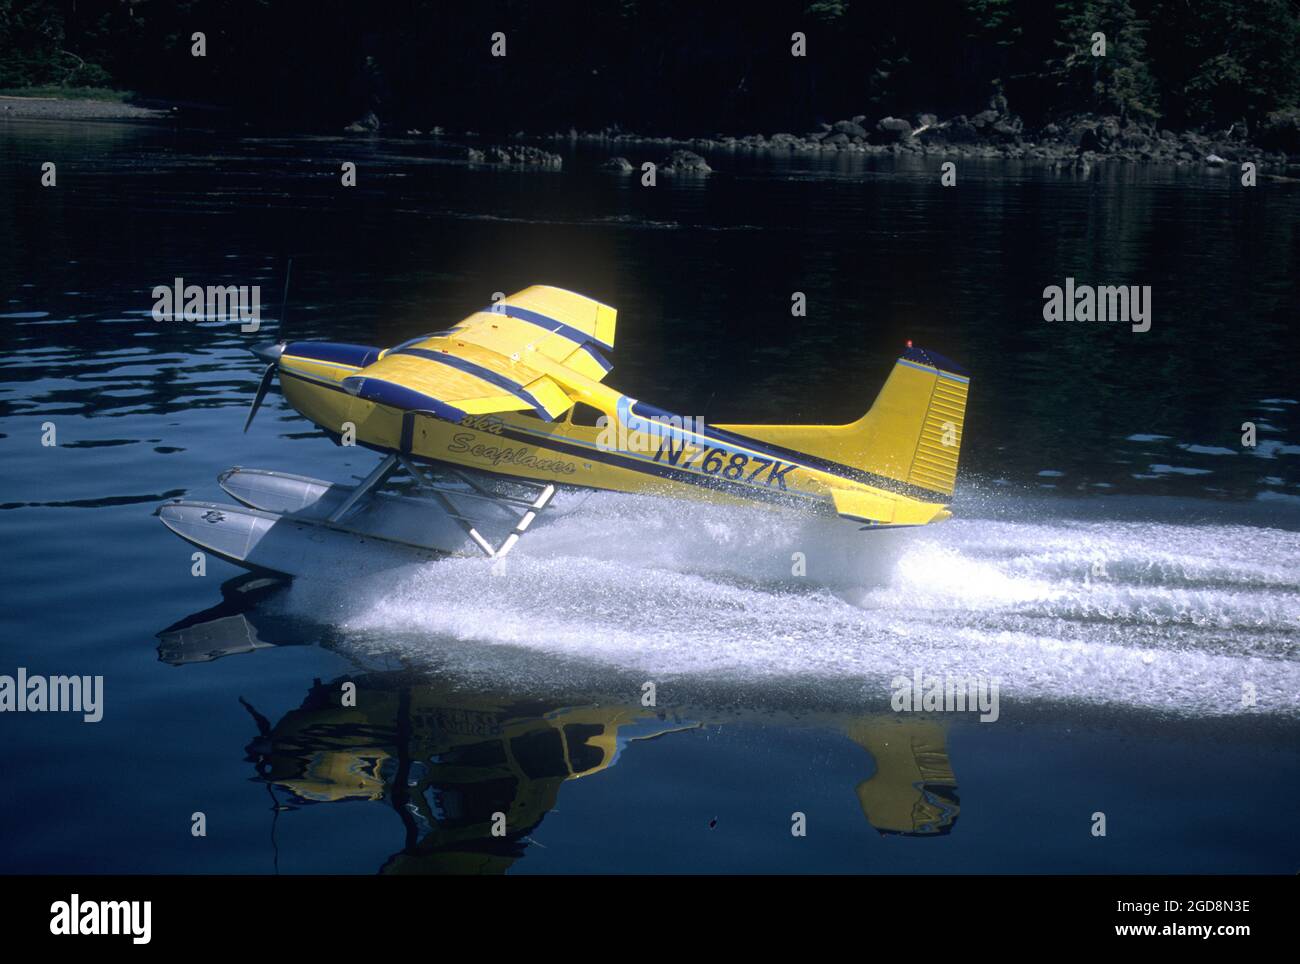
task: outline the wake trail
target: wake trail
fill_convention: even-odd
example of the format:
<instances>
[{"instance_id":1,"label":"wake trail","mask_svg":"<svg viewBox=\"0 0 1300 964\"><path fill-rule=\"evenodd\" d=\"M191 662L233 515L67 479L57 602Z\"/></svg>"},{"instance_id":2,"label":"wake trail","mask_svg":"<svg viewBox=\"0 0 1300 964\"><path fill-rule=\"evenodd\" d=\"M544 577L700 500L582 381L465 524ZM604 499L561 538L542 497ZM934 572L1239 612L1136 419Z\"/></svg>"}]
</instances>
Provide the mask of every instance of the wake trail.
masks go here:
<instances>
[{"instance_id":1,"label":"wake trail","mask_svg":"<svg viewBox=\"0 0 1300 964\"><path fill-rule=\"evenodd\" d=\"M598 492L577 512L537 529L505 560L454 559L337 585L305 581L294 586L284 603L293 611L329 620L363 649L396 648L411 659L433 656L480 675L545 675L549 658L637 673L659 680L684 678L751 683L799 679L887 694L890 679L915 672L1000 678L1003 697L1142 707L1178 714L1300 713L1300 539L1293 532L1242 525L1198 525L1067 517L1030 521L962 517L924 529L866 533L840 520L802 518L757 509L690 504ZM1256 707L1243 705L1245 683L1252 685Z\"/></svg>"}]
</instances>

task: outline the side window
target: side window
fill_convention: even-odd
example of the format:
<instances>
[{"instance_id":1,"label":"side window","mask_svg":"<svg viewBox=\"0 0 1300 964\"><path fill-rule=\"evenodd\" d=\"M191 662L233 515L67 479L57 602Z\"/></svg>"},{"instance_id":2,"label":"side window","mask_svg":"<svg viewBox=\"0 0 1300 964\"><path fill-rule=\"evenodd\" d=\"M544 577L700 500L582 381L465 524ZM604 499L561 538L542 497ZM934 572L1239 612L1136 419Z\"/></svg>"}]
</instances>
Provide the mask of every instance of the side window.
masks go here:
<instances>
[{"instance_id":1,"label":"side window","mask_svg":"<svg viewBox=\"0 0 1300 964\"><path fill-rule=\"evenodd\" d=\"M571 421L573 425L592 427L598 427L598 419L604 417L604 413L595 407L579 402L574 404Z\"/></svg>"}]
</instances>

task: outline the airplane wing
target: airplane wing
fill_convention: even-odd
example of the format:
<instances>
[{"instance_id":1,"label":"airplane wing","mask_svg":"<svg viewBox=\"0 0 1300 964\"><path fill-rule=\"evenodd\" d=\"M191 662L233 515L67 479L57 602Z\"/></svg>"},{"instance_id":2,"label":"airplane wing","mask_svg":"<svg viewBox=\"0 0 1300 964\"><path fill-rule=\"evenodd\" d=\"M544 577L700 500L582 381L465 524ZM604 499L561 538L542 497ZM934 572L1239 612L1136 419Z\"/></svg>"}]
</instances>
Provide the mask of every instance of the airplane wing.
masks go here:
<instances>
[{"instance_id":1,"label":"airplane wing","mask_svg":"<svg viewBox=\"0 0 1300 964\"><path fill-rule=\"evenodd\" d=\"M551 286L532 286L468 317L450 329L407 342L383 353L378 360L343 381L344 389L364 399L406 410L427 411L454 421L467 414L530 410L545 420L552 421L570 408L574 401L562 385L566 375L576 374L599 382L612 367L600 352L613 347L617 310L581 295Z\"/></svg>"}]
</instances>

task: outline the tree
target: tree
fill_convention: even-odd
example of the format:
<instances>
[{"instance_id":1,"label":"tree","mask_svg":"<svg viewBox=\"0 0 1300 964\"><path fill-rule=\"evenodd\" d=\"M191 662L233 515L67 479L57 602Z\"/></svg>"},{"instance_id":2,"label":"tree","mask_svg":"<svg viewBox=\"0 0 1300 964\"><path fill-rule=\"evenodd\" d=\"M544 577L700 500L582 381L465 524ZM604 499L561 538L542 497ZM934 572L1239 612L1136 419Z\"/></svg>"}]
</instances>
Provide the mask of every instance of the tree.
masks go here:
<instances>
[{"instance_id":1,"label":"tree","mask_svg":"<svg viewBox=\"0 0 1300 964\"><path fill-rule=\"evenodd\" d=\"M1153 121L1160 116L1157 86L1147 63L1146 33L1149 25L1138 16L1129 0L1067 0L1056 5L1060 15L1056 45L1060 56L1048 63L1045 74L1058 88L1057 108L1062 113L1078 111L1118 115L1136 120ZM1095 54L1097 33L1104 34L1105 55Z\"/></svg>"},{"instance_id":2,"label":"tree","mask_svg":"<svg viewBox=\"0 0 1300 964\"><path fill-rule=\"evenodd\" d=\"M1198 0L1194 3L1167 0L1158 4L1152 17L1151 48L1170 120L1178 124L1226 126L1244 117L1254 122L1276 110L1300 105L1300 8L1288 0Z\"/></svg>"}]
</instances>

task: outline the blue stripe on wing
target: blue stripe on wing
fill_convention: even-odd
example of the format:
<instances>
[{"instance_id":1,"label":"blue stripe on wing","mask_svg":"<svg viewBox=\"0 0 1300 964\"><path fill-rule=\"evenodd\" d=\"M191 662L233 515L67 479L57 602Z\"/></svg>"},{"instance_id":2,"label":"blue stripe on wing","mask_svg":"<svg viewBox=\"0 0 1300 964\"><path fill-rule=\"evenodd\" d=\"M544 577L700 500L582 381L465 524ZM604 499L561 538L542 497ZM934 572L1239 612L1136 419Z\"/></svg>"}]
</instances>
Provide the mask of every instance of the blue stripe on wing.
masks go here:
<instances>
[{"instance_id":1,"label":"blue stripe on wing","mask_svg":"<svg viewBox=\"0 0 1300 964\"><path fill-rule=\"evenodd\" d=\"M396 349L395 354L410 355L442 364L480 379L518 398L534 409L537 415L545 421L552 421L552 417L535 397L516 380L448 352L414 348Z\"/></svg>"},{"instance_id":2,"label":"blue stripe on wing","mask_svg":"<svg viewBox=\"0 0 1300 964\"><path fill-rule=\"evenodd\" d=\"M557 333L579 344L591 342L607 350L614 350L612 345L602 341L592 334L585 332L538 312L506 304L498 303L482 309L487 313L501 314L539 326L553 333Z\"/></svg>"}]
</instances>

